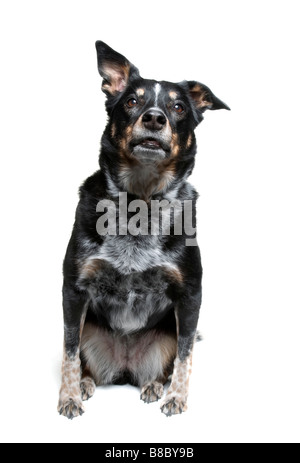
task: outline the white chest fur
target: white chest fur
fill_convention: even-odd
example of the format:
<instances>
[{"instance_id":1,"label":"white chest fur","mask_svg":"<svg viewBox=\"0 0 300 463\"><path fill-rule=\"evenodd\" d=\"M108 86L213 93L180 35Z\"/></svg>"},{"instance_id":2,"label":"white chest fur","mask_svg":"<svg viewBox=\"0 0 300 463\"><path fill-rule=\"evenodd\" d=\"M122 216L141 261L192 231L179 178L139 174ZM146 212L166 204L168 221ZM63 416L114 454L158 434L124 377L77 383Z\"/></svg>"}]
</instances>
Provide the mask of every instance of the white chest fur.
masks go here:
<instances>
[{"instance_id":1,"label":"white chest fur","mask_svg":"<svg viewBox=\"0 0 300 463\"><path fill-rule=\"evenodd\" d=\"M130 235L122 236L108 236L105 237L104 243L99 248L98 253L89 256L89 259L100 259L109 262L112 266L123 274L129 274L133 272L143 272L151 268L158 266L175 267L170 256L166 256L162 251L162 245L159 239L159 236L151 236L135 237Z\"/></svg>"}]
</instances>

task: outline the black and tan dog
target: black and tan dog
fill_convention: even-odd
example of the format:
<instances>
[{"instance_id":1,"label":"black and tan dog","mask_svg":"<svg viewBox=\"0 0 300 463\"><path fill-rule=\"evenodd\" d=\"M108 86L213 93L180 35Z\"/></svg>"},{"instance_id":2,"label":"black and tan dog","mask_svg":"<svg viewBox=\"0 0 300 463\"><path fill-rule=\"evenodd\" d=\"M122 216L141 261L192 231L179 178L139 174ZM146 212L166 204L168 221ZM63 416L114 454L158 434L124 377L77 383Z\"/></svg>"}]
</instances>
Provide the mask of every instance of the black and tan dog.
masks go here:
<instances>
[{"instance_id":1,"label":"black and tan dog","mask_svg":"<svg viewBox=\"0 0 300 463\"><path fill-rule=\"evenodd\" d=\"M194 130L201 121L205 110L230 109L215 96L208 87L195 81L185 81L178 84L141 78L138 69L125 58L102 42L97 42L98 69L103 79L102 88L107 97L106 104L109 119L102 138L100 158L100 170L86 180L80 190L80 199L76 213L76 219L64 262L64 277L63 298L65 338L61 388L58 409L60 413L71 419L84 413L82 402L94 394L96 385L130 383L141 387L141 399L147 403L161 399L164 391L163 386L171 374L172 380L161 407L162 412L168 416L186 411L193 350L201 301L201 281L202 273L200 253L195 240L195 217L197 193L187 181L195 163L196 145ZM163 205L159 210L159 219L174 201L183 206L172 211L168 233L164 233L161 223L153 234L151 210L147 215L149 222L144 233L130 233L129 223L133 216L133 205L141 202L148 206L152 203ZM99 218L103 224L109 220L108 210L110 204L114 206L115 220L121 217L122 201L126 192L125 200L131 205L115 227L115 233L99 231ZM184 223L184 206L189 204L192 217L192 235L182 226L181 233L176 226Z\"/></svg>"}]
</instances>

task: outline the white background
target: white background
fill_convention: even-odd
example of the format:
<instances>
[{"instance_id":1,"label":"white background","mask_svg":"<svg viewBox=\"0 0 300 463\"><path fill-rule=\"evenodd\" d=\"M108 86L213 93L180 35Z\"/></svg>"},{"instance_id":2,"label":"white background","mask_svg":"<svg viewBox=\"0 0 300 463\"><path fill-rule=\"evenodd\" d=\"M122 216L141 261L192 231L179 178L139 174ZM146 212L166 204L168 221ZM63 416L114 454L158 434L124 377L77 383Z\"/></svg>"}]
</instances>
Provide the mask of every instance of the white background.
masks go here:
<instances>
[{"instance_id":1,"label":"white background","mask_svg":"<svg viewBox=\"0 0 300 463\"><path fill-rule=\"evenodd\" d=\"M299 327L300 323L299 278L300 239L299 214L300 189L299 184L299 2L290 0L228 1L138 1L0 0L1 218L1 442L174 442L300 442L299 415ZM196 346L188 413L168 419L160 413L159 404L146 405L139 400L139 390L128 386L99 388L92 400L87 403L85 416L72 422L56 414L63 338L61 300L62 262L73 222L79 184L98 168L99 141L105 125L104 96L100 90L101 81L97 71L94 41L101 39L126 56L139 68L143 77L175 81L186 79L198 80L208 85L233 111L208 112L197 132L199 150L192 182L200 193L198 209L199 236L204 268L204 296L199 328L205 340Z\"/></svg>"}]
</instances>

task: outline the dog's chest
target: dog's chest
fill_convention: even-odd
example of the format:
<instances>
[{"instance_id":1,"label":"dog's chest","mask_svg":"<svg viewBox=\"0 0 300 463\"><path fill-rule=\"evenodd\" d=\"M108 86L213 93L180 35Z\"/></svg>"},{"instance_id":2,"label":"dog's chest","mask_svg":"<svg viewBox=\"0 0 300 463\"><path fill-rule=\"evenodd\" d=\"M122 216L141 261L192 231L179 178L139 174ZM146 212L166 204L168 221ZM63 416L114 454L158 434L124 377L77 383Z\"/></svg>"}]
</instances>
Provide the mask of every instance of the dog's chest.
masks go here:
<instances>
[{"instance_id":1,"label":"dog's chest","mask_svg":"<svg viewBox=\"0 0 300 463\"><path fill-rule=\"evenodd\" d=\"M163 265L172 265L172 260L170 256L163 252L162 248L162 244L158 236L135 237L133 236L128 235L124 236L107 236L103 244L99 249L97 254L97 258L102 259L109 263L122 274L127 275L131 274L133 272L144 272L151 268Z\"/></svg>"},{"instance_id":2,"label":"dog's chest","mask_svg":"<svg viewBox=\"0 0 300 463\"><path fill-rule=\"evenodd\" d=\"M156 317L160 318L171 305L171 301L168 296L169 278L170 272L178 270L172 254L164 252L162 243L159 236L138 237L128 236L107 236L101 246L95 247L90 245L89 257L85 257L81 272L82 284L86 285L91 298L94 311L100 311L101 315L105 317L112 328L125 332L135 331L146 327L151 318ZM89 278L83 278L88 274Z\"/></svg>"},{"instance_id":3,"label":"dog's chest","mask_svg":"<svg viewBox=\"0 0 300 463\"><path fill-rule=\"evenodd\" d=\"M146 327L152 316L160 316L170 306L171 302L167 295L168 282L160 269L154 269L143 272L135 272L130 275L121 275L115 271L112 267L108 268L99 277L97 282L90 288L94 309L101 312L108 322L111 328L127 333L133 331L139 330Z\"/></svg>"}]
</instances>

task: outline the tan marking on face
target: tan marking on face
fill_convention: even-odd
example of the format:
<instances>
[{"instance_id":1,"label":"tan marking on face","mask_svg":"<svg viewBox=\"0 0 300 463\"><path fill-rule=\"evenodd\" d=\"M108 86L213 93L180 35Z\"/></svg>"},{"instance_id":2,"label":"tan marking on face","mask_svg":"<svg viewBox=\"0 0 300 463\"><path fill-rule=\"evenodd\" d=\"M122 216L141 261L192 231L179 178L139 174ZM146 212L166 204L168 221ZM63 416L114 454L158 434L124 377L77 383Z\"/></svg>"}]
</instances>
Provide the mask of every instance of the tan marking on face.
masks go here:
<instances>
[{"instance_id":1,"label":"tan marking on face","mask_svg":"<svg viewBox=\"0 0 300 463\"><path fill-rule=\"evenodd\" d=\"M190 134L187 141L186 147L187 149L190 148L190 147L192 143L192 135Z\"/></svg>"},{"instance_id":2,"label":"tan marking on face","mask_svg":"<svg viewBox=\"0 0 300 463\"><path fill-rule=\"evenodd\" d=\"M116 134L116 125L114 124L112 124L111 130L111 134L112 138L114 138Z\"/></svg>"},{"instance_id":3,"label":"tan marking on face","mask_svg":"<svg viewBox=\"0 0 300 463\"><path fill-rule=\"evenodd\" d=\"M143 114L142 114L135 123L133 127L133 135L141 135L140 131L143 130L144 130L143 121L142 123Z\"/></svg>"},{"instance_id":4,"label":"tan marking on face","mask_svg":"<svg viewBox=\"0 0 300 463\"><path fill-rule=\"evenodd\" d=\"M180 147L179 145L175 145L172 151L172 152L174 156L178 156L178 155L180 151Z\"/></svg>"},{"instance_id":5,"label":"tan marking on face","mask_svg":"<svg viewBox=\"0 0 300 463\"><path fill-rule=\"evenodd\" d=\"M127 142L126 138L122 138L119 143L121 149L120 151L120 155L123 157L129 154L127 152L128 145L127 147Z\"/></svg>"},{"instance_id":6,"label":"tan marking on face","mask_svg":"<svg viewBox=\"0 0 300 463\"><path fill-rule=\"evenodd\" d=\"M125 130L125 132L127 139L131 139L132 135L133 128L132 126L128 126Z\"/></svg>"},{"instance_id":7,"label":"tan marking on face","mask_svg":"<svg viewBox=\"0 0 300 463\"><path fill-rule=\"evenodd\" d=\"M145 89L143 88L138 88L136 91L137 96L139 97L144 96L145 92Z\"/></svg>"},{"instance_id":8,"label":"tan marking on face","mask_svg":"<svg viewBox=\"0 0 300 463\"><path fill-rule=\"evenodd\" d=\"M122 157L130 157L129 146L129 144L132 138L133 127L131 126L126 127L126 128L122 137L120 140L119 145L121 149L120 153Z\"/></svg>"},{"instance_id":9,"label":"tan marking on face","mask_svg":"<svg viewBox=\"0 0 300 463\"><path fill-rule=\"evenodd\" d=\"M178 98L178 94L174 91L170 91L169 94L170 98L174 100L176 100Z\"/></svg>"},{"instance_id":10,"label":"tan marking on face","mask_svg":"<svg viewBox=\"0 0 300 463\"><path fill-rule=\"evenodd\" d=\"M178 134L176 133L174 134L172 134L171 149L171 157L177 157L180 151L179 138Z\"/></svg>"}]
</instances>

